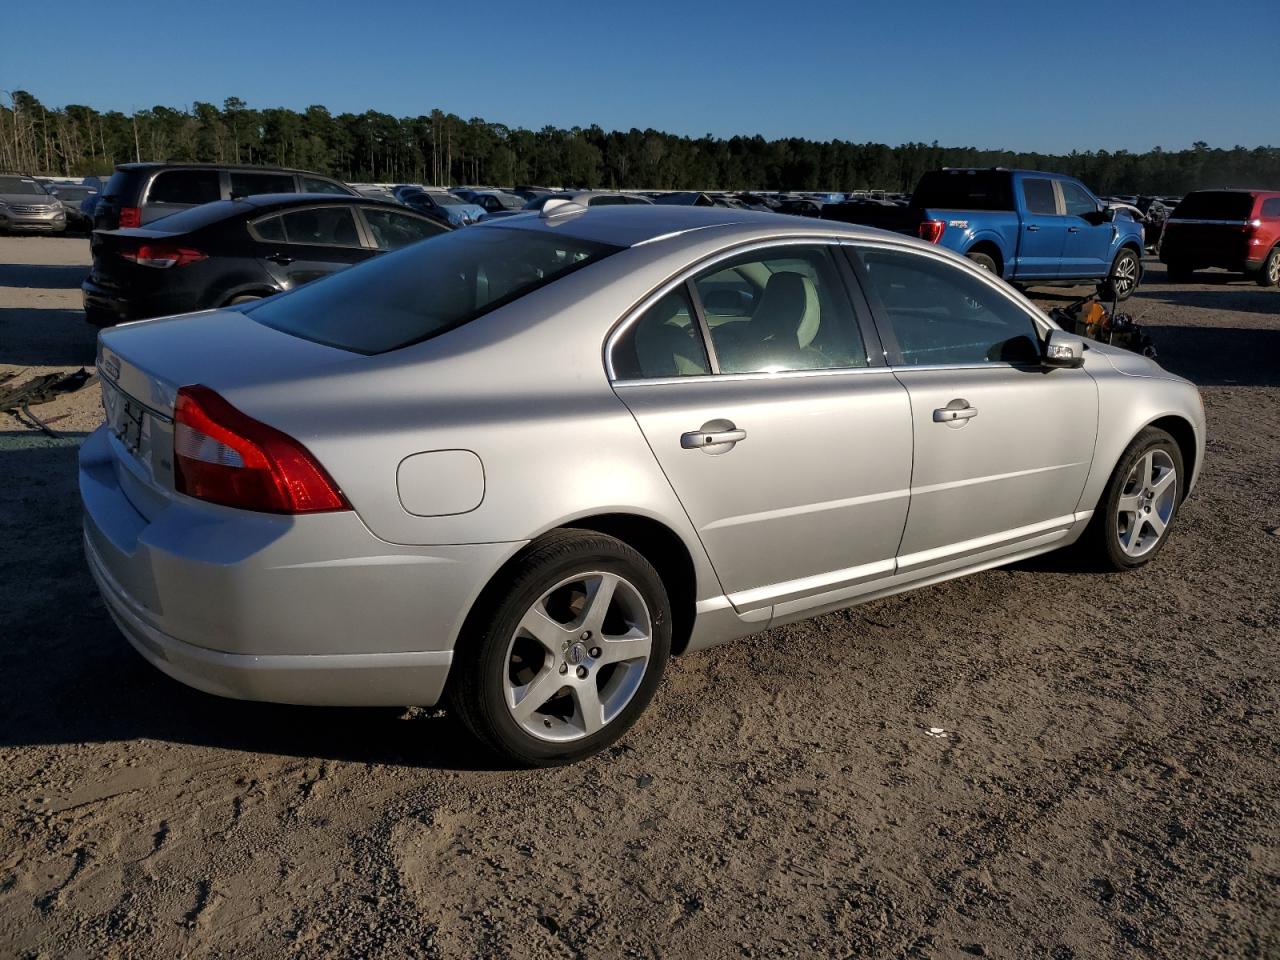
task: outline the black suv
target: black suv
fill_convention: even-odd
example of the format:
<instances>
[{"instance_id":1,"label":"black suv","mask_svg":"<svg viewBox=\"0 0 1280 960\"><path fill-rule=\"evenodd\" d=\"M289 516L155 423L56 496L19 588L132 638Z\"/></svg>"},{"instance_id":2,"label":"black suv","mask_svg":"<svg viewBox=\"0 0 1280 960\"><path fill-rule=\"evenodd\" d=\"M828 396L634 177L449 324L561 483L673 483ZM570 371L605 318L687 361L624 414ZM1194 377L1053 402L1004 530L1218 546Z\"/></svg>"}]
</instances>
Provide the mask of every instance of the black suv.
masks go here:
<instances>
[{"instance_id":1,"label":"black suv","mask_svg":"<svg viewBox=\"0 0 1280 960\"><path fill-rule=\"evenodd\" d=\"M94 214L94 230L137 227L200 204L264 194L313 193L356 196L355 191L341 182L320 174L275 167L243 165L227 165L146 162L120 164L104 189Z\"/></svg>"}]
</instances>

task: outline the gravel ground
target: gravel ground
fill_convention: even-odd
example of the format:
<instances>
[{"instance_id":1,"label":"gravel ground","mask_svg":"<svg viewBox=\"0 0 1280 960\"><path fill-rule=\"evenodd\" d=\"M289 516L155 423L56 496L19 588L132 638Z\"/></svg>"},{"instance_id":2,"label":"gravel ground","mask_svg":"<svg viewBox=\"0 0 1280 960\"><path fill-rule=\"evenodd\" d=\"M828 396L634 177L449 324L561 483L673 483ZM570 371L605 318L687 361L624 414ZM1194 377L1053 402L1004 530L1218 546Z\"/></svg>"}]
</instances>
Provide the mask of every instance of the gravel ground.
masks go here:
<instances>
[{"instance_id":1,"label":"gravel ground","mask_svg":"<svg viewBox=\"0 0 1280 960\"><path fill-rule=\"evenodd\" d=\"M1280 634L1280 458L1280 294L1217 274L1196 285L1168 286L1158 262L1130 308L1152 331L1166 366L1202 384L1211 430L1204 476L1164 554L1132 575L1087 575L1052 557L832 614L674 663L648 714L619 747L571 768L534 773L487 769L447 718L429 711L321 710L222 701L176 685L137 658L110 624L80 557L74 447L98 419L96 388L37 409L65 436L50 440L12 419L0 426L0 816L0 955L16 957L768 957L1280 957L1280 798L1277 656ZM85 240L0 239L0 371L74 369L93 360L93 335L78 313Z\"/></svg>"}]
</instances>

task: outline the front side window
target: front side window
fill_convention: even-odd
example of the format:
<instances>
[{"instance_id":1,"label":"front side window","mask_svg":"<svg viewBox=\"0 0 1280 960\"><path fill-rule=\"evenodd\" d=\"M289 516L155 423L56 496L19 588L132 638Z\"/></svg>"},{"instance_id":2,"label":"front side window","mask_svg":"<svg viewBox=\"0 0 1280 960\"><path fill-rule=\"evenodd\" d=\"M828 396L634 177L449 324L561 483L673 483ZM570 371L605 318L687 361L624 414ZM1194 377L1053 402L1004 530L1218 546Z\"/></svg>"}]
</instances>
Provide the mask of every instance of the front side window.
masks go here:
<instances>
[{"instance_id":1,"label":"front side window","mask_svg":"<svg viewBox=\"0 0 1280 960\"><path fill-rule=\"evenodd\" d=\"M1092 214L1097 212L1098 206L1095 200L1080 185L1067 181L1060 181L1060 186L1062 191L1066 215L1081 217Z\"/></svg>"},{"instance_id":2,"label":"front side window","mask_svg":"<svg viewBox=\"0 0 1280 960\"><path fill-rule=\"evenodd\" d=\"M159 173L149 186L148 203L201 204L221 200L220 174L215 170L172 170Z\"/></svg>"},{"instance_id":3,"label":"front side window","mask_svg":"<svg viewBox=\"0 0 1280 960\"><path fill-rule=\"evenodd\" d=\"M289 212L281 216L287 242L297 244L353 247L361 245L353 213L349 207L335 206Z\"/></svg>"},{"instance_id":4,"label":"front side window","mask_svg":"<svg viewBox=\"0 0 1280 960\"><path fill-rule=\"evenodd\" d=\"M831 250L824 246L787 246L747 254L714 267L694 280L721 373L749 373L867 366L868 358L844 283Z\"/></svg>"},{"instance_id":5,"label":"front side window","mask_svg":"<svg viewBox=\"0 0 1280 960\"><path fill-rule=\"evenodd\" d=\"M975 364L990 362L1035 363L1040 359L1039 331L1031 317L1018 305L994 287L961 267L934 257L909 252L867 248L859 251L868 293L897 342L899 356L896 361L904 365Z\"/></svg>"},{"instance_id":6,"label":"front side window","mask_svg":"<svg viewBox=\"0 0 1280 960\"><path fill-rule=\"evenodd\" d=\"M363 354L377 354L420 342L469 322L618 251L620 247L549 232L484 226L448 233L375 258L266 301L249 311L253 319L267 326L312 341Z\"/></svg>"},{"instance_id":7,"label":"front side window","mask_svg":"<svg viewBox=\"0 0 1280 960\"><path fill-rule=\"evenodd\" d=\"M436 236L445 231L444 227L432 221L391 210L364 208L363 212L367 223L379 248L385 250L395 250L430 237Z\"/></svg>"},{"instance_id":8,"label":"front side window","mask_svg":"<svg viewBox=\"0 0 1280 960\"><path fill-rule=\"evenodd\" d=\"M280 174L232 172L230 176L231 197L246 197L255 195L296 192L294 177L290 174Z\"/></svg>"},{"instance_id":9,"label":"front side window","mask_svg":"<svg viewBox=\"0 0 1280 960\"><path fill-rule=\"evenodd\" d=\"M348 195L348 191L339 184L332 181L303 176L301 182L303 192L336 195Z\"/></svg>"},{"instance_id":10,"label":"front side window","mask_svg":"<svg viewBox=\"0 0 1280 960\"><path fill-rule=\"evenodd\" d=\"M1032 214L1041 215L1056 215L1057 211L1056 200L1052 181L1045 179L1023 179L1022 184L1024 200L1027 211Z\"/></svg>"},{"instance_id":11,"label":"front side window","mask_svg":"<svg viewBox=\"0 0 1280 960\"><path fill-rule=\"evenodd\" d=\"M685 285L682 284L647 309L631 326L615 346L613 353L614 374L617 380L627 380L702 375L711 373L704 344Z\"/></svg>"}]
</instances>

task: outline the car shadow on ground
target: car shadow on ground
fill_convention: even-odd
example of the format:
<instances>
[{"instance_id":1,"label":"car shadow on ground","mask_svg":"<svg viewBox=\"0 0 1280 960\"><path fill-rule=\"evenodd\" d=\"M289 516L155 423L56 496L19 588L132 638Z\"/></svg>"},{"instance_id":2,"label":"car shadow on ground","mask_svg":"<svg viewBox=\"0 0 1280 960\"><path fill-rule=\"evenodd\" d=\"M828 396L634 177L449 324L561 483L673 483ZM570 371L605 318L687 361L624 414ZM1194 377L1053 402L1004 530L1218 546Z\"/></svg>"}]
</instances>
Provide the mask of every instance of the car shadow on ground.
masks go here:
<instances>
[{"instance_id":1,"label":"car shadow on ground","mask_svg":"<svg viewBox=\"0 0 1280 960\"><path fill-rule=\"evenodd\" d=\"M464 735L454 720L436 711L392 709L299 707L229 700L205 694L173 681L143 660L119 633L102 602L82 556L79 503L75 488L77 449L85 433L50 439L36 432L0 428L0 612L0 669L7 681L0 688L0 747L150 739L262 753L442 769L500 769Z\"/></svg>"},{"instance_id":2,"label":"car shadow on ground","mask_svg":"<svg viewBox=\"0 0 1280 960\"><path fill-rule=\"evenodd\" d=\"M87 322L83 311L78 309L49 309L10 307L0 309L0 364L47 366L92 366L95 362L98 329Z\"/></svg>"},{"instance_id":3,"label":"car shadow on ground","mask_svg":"<svg viewBox=\"0 0 1280 960\"><path fill-rule=\"evenodd\" d=\"M79 264L61 265L0 264L0 287L50 289L78 289L89 274L91 268Z\"/></svg>"},{"instance_id":4,"label":"car shadow on ground","mask_svg":"<svg viewBox=\"0 0 1280 960\"><path fill-rule=\"evenodd\" d=\"M1252 387L1280 387L1280 325L1273 329L1213 327L1144 324L1158 351L1157 361L1162 367L1203 387L1243 386Z\"/></svg>"},{"instance_id":5,"label":"car shadow on ground","mask_svg":"<svg viewBox=\"0 0 1280 960\"><path fill-rule=\"evenodd\" d=\"M1231 286L1224 285L1213 290L1172 288L1148 291L1141 301L1135 300L1130 303L1157 303L1213 310L1226 310L1267 315L1280 319L1280 291L1260 287L1251 282ZM1127 311L1135 315L1139 312L1131 308Z\"/></svg>"}]
</instances>

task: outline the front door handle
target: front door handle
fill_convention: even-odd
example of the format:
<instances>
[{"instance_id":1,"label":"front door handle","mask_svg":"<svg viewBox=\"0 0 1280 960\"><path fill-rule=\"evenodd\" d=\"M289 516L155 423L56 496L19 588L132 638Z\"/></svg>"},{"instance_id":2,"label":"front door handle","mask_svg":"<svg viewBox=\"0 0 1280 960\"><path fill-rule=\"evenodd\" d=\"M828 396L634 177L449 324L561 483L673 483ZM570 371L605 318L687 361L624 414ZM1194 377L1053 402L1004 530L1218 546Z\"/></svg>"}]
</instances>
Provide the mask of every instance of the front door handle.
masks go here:
<instances>
[{"instance_id":1,"label":"front door handle","mask_svg":"<svg viewBox=\"0 0 1280 960\"><path fill-rule=\"evenodd\" d=\"M954 424L977 417L978 409L969 405L967 401L958 399L950 402L946 407L935 409L932 418L934 422L950 424Z\"/></svg>"},{"instance_id":2,"label":"front door handle","mask_svg":"<svg viewBox=\"0 0 1280 960\"><path fill-rule=\"evenodd\" d=\"M1037 224L1030 224L1025 228L1029 232L1038 232L1040 228Z\"/></svg>"},{"instance_id":3,"label":"front door handle","mask_svg":"<svg viewBox=\"0 0 1280 960\"><path fill-rule=\"evenodd\" d=\"M1076 233L1080 232L1081 227L1074 226L1070 226L1072 227L1068 227L1068 233Z\"/></svg>"},{"instance_id":4,"label":"front door handle","mask_svg":"<svg viewBox=\"0 0 1280 960\"><path fill-rule=\"evenodd\" d=\"M274 253L266 257L266 259L279 265L287 265L294 262L294 258L288 256L282 253Z\"/></svg>"},{"instance_id":5,"label":"front door handle","mask_svg":"<svg viewBox=\"0 0 1280 960\"><path fill-rule=\"evenodd\" d=\"M747 435L746 431L737 427L732 421L721 419L706 422L697 430L687 432L682 434L680 439L681 447L685 449L702 449L710 453L720 453L730 449L732 445L745 439Z\"/></svg>"}]
</instances>

